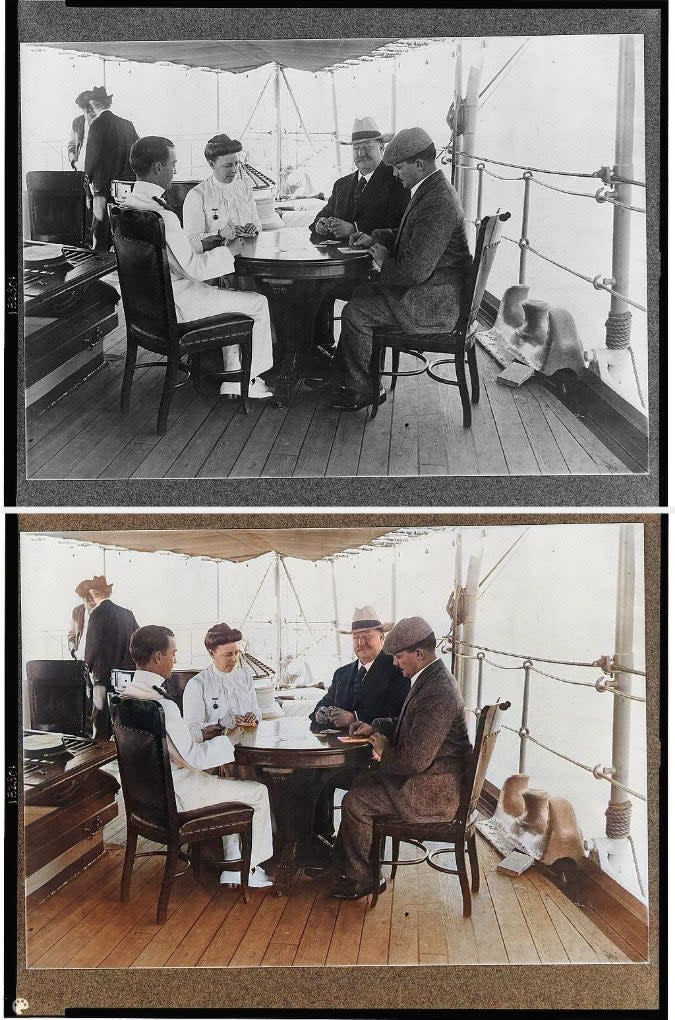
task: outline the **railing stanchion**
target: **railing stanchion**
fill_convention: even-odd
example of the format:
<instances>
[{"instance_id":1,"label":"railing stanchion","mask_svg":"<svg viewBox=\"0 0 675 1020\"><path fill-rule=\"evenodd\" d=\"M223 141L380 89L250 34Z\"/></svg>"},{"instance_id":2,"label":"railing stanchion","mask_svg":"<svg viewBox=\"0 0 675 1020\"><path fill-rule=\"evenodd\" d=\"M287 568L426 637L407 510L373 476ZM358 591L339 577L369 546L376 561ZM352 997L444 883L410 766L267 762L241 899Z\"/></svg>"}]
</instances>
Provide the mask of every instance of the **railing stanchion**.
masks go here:
<instances>
[{"instance_id":1,"label":"railing stanchion","mask_svg":"<svg viewBox=\"0 0 675 1020\"><path fill-rule=\"evenodd\" d=\"M476 708L477 714L479 714L481 709L482 703L483 677L485 654L483 651L477 653L478 667L477 683Z\"/></svg>"},{"instance_id":2,"label":"railing stanchion","mask_svg":"<svg viewBox=\"0 0 675 1020\"><path fill-rule=\"evenodd\" d=\"M526 285L526 269L527 247L529 243L528 235L529 213L530 194L532 175L531 171L525 171L523 175L524 186L522 224L521 226L520 251L519 284Z\"/></svg>"},{"instance_id":3,"label":"railing stanchion","mask_svg":"<svg viewBox=\"0 0 675 1020\"><path fill-rule=\"evenodd\" d=\"M475 225L477 230L479 229L482 217L483 192L485 164L481 162L477 164L478 178L476 210L476 216Z\"/></svg>"},{"instance_id":4,"label":"railing stanchion","mask_svg":"<svg viewBox=\"0 0 675 1020\"><path fill-rule=\"evenodd\" d=\"M522 708L521 719L521 726L519 731L520 741L519 768L519 773L523 774L526 769L527 741L529 734L529 730L527 726L529 709L530 679L531 668L533 664L530 660L526 660L523 664L524 675Z\"/></svg>"}]
</instances>

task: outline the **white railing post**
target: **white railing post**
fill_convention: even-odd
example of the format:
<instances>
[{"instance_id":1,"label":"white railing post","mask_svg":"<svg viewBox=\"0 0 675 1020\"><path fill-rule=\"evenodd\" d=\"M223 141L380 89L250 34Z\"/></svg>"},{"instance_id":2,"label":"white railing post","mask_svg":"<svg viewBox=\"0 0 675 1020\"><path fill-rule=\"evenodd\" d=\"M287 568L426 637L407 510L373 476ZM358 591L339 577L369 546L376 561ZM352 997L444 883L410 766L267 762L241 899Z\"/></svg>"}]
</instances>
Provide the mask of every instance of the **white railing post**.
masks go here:
<instances>
[{"instance_id":1,"label":"white railing post","mask_svg":"<svg viewBox=\"0 0 675 1020\"><path fill-rule=\"evenodd\" d=\"M521 725L519 730L520 742L519 765L519 773L524 774L526 770L527 745L529 733L528 724L530 688L530 679L531 669L533 664L531 660L526 660L523 664L524 676L521 721Z\"/></svg>"},{"instance_id":2,"label":"white railing post","mask_svg":"<svg viewBox=\"0 0 675 1020\"><path fill-rule=\"evenodd\" d=\"M519 279L519 285L526 285L526 264L527 248L529 243L528 234L530 193L532 174L530 171L524 171L523 176L524 183L523 206L522 220L521 229L521 237L519 242L520 252Z\"/></svg>"},{"instance_id":3,"label":"white railing post","mask_svg":"<svg viewBox=\"0 0 675 1020\"><path fill-rule=\"evenodd\" d=\"M479 589L479 578L482 561L482 549L479 555L470 555L467 571L467 580L464 595L464 610L465 622L463 626L463 639L466 644L463 646L472 657L463 660L462 671L464 705L470 709L479 708L476 689L476 678L477 666L476 661L473 657L473 650L470 646L475 643L476 620Z\"/></svg>"},{"instance_id":4,"label":"white railing post","mask_svg":"<svg viewBox=\"0 0 675 1020\"><path fill-rule=\"evenodd\" d=\"M634 651L635 534L633 524L620 524L619 537L614 664L631 668L635 666ZM630 699L614 695L613 704L612 737L612 756L613 778L624 785L628 785L630 757L631 709ZM629 835L630 829L632 802L620 788L612 785L606 816L606 836L619 838ZM632 674L620 670L613 675L613 689L629 694L632 690Z\"/></svg>"}]
</instances>

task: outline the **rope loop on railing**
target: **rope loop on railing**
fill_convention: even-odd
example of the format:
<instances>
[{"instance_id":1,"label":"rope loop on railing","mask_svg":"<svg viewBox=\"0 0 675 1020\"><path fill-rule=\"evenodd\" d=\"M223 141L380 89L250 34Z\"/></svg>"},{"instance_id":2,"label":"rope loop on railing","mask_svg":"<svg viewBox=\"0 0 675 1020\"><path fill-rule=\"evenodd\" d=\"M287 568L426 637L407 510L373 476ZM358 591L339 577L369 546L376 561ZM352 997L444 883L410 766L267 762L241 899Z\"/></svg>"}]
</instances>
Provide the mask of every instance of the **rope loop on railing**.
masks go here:
<instances>
[{"instance_id":1,"label":"rope loop on railing","mask_svg":"<svg viewBox=\"0 0 675 1020\"><path fill-rule=\"evenodd\" d=\"M530 659L537 662L543 662L558 665L575 666L593 668L597 668L607 657L603 657L592 662L563 660L556 660L535 655L527 655L520 653L515 653L479 645L460 639L456 642L467 647L475 649L502 655L506 657L515 658L519 659L523 661ZM611 672L618 671L627 672L645 677L646 672L633 668L612 664Z\"/></svg>"}]
</instances>

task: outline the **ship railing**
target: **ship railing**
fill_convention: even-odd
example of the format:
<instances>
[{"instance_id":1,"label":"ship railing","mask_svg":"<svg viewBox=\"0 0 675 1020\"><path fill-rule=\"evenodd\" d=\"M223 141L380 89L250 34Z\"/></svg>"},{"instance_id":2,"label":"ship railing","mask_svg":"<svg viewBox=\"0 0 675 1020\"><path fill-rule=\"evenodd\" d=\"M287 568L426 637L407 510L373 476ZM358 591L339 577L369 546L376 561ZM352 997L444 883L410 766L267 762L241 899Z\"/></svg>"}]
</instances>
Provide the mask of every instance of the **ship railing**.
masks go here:
<instances>
[{"instance_id":1,"label":"ship railing","mask_svg":"<svg viewBox=\"0 0 675 1020\"><path fill-rule=\"evenodd\" d=\"M616 674L623 673L646 679L646 672L614 663L609 656L602 656L593 662L550 659L532 655L526 656L521 654L469 643L461 640L455 644L474 651L455 650L455 657L463 661L472 660L477 662L476 706L467 706L467 711L478 716L483 701L484 670L486 665L504 671L522 672L522 703L520 727L516 729L502 723L502 728L514 733L520 740L518 772L526 772L528 743L532 743L561 759L565 760L641 801L646 802L646 795L628 787L614 778L615 766L591 765L581 762L546 744L533 735L528 726L532 675L537 675L547 679L565 684L589 688L639 703L646 703L645 697L615 688ZM601 669L601 675L593 681L571 679L541 669L535 662L578 668ZM488 658L488 653L521 660L518 665L507 665ZM452 638L446 638L445 645L452 644Z\"/></svg>"},{"instance_id":2,"label":"ship railing","mask_svg":"<svg viewBox=\"0 0 675 1020\"><path fill-rule=\"evenodd\" d=\"M479 229L483 211L484 176L489 176L499 180L523 182L523 197L520 239L503 234L502 238L520 248L519 273L519 285L527 284L527 258L530 253L563 271L590 284L596 291L605 291L618 300L646 314L647 308L633 298L618 292L615 288L616 281L612 276L601 273L591 276L569 266L534 247L528 235L531 189L532 184L561 193L592 200L599 204L612 205L630 212L646 215L646 209L620 200L616 195L615 185L646 187L646 182L625 178L606 165L594 171L570 171L526 166L459 151L456 155L457 161L461 156L463 163L455 162L454 171L478 173L475 219L465 215L465 221ZM647 407L631 342L630 313L609 315L606 327L606 345L611 350L629 350L637 391L642 407ZM534 174L541 174L586 179L602 180L602 186L593 192L578 191L560 187L541 180ZM522 175L508 176L489 169L487 164L521 170ZM474 160L477 165L471 165L467 160ZM453 160L446 155L445 161Z\"/></svg>"}]
</instances>

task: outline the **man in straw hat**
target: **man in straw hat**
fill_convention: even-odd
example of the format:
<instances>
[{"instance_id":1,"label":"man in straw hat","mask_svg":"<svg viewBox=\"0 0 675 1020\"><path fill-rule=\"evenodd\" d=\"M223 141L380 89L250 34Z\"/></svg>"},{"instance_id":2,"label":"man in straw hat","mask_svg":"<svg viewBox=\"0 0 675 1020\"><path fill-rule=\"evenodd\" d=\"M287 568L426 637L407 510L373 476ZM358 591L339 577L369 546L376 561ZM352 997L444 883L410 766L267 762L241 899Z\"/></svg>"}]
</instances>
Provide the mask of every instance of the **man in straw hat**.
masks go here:
<instances>
[{"instance_id":1,"label":"man in straw hat","mask_svg":"<svg viewBox=\"0 0 675 1020\"><path fill-rule=\"evenodd\" d=\"M111 727L106 691L110 684L112 670L116 668L133 669L133 662L129 650L129 641L132 634L139 626L132 612L112 602L110 598L113 586L107 582L105 576L101 575L81 581L75 591L91 609L87 625L83 658L90 668L92 688L92 726L94 739L110 739Z\"/></svg>"},{"instance_id":2,"label":"man in straw hat","mask_svg":"<svg viewBox=\"0 0 675 1020\"><path fill-rule=\"evenodd\" d=\"M354 120L351 142L341 142L342 146L351 144L355 171L337 180L326 205L319 212L310 227L312 241L317 244L330 239L340 239L346 244L351 234L359 230L370 235L377 227L397 230L410 197L409 189L394 175L392 168L382 161L385 144L385 138L372 117L366 116ZM335 298L348 301L354 288L355 281L345 279L337 283L329 295L324 299L317 315L317 341L327 348L333 348L333 305Z\"/></svg>"},{"instance_id":3,"label":"man in straw hat","mask_svg":"<svg viewBox=\"0 0 675 1020\"><path fill-rule=\"evenodd\" d=\"M342 314L341 348L345 366L344 376L333 379L338 394L332 406L352 412L372 402L370 370L373 330L378 327L392 327L409 334L426 334L452 330L458 317L471 259L466 237L463 211L456 192L441 169L436 167L436 149L430 137L422 128L415 127L399 131L385 148L383 160L393 168L394 175L410 190L411 198L397 231L377 229L371 234L361 230L351 237L351 245L370 249L377 276L376 281L358 287Z\"/></svg>"},{"instance_id":4,"label":"man in straw hat","mask_svg":"<svg viewBox=\"0 0 675 1020\"><path fill-rule=\"evenodd\" d=\"M314 725L345 730L351 725L360 722L370 723L376 717L397 718L410 689L410 682L395 664L391 655L382 650L386 632L391 630L392 623L382 622L372 606L354 608L351 627L339 632L351 635L356 659L335 671L330 687L309 717ZM315 820L315 833L331 841L334 832L333 817L333 797L335 788L348 789L359 770L348 768L331 773L330 782L324 789L316 807Z\"/></svg>"},{"instance_id":5,"label":"man in straw hat","mask_svg":"<svg viewBox=\"0 0 675 1020\"><path fill-rule=\"evenodd\" d=\"M458 809L465 770L471 751L464 715L463 702L455 680L435 654L436 639L430 625L419 616L400 620L385 639L384 648L412 684L398 719L374 719L372 724L358 723L351 727L352 733L369 737L379 763L355 778L350 791L342 802L342 820L334 853L335 867L338 877L331 894L340 899L358 899L372 891L369 859L374 815L393 815L413 821L452 819Z\"/></svg>"},{"instance_id":6,"label":"man in straw hat","mask_svg":"<svg viewBox=\"0 0 675 1020\"><path fill-rule=\"evenodd\" d=\"M89 179L93 195L93 246L95 250L108 250L111 243L107 211L107 204L111 197L111 183L113 179L133 180L134 176L129 160L130 148L138 137L133 123L112 113L111 108L113 96L107 94L105 87L99 86L91 90L87 109L93 114L88 135L85 159L85 171Z\"/></svg>"}]
</instances>

